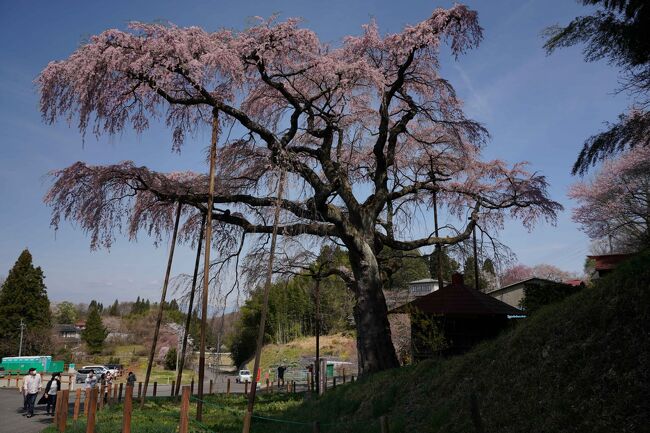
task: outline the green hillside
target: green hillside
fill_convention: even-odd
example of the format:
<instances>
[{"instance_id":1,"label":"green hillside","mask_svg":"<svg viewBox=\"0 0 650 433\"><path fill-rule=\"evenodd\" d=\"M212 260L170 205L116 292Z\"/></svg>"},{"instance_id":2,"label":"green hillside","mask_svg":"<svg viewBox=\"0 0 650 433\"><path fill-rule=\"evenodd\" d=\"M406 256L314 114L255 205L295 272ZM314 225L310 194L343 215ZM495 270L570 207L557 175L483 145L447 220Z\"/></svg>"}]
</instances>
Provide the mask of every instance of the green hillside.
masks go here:
<instances>
[{"instance_id":1,"label":"green hillside","mask_svg":"<svg viewBox=\"0 0 650 433\"><path fill-rule=\"evenodd\" d=\"M444 361L429 361L395 371L389 371L332 391L317 401L310 401L284 415L294 419L304 419L304 414L324 422L344 422L324 429L328 431L379 432L377 417L388 415L391 432L477 432L482 430L486 432L647 432L650 421L650 254L646 253L624 265L614 274L560 303L543 308L514 330L464 356ZM476 403L472 412L473 394Z\"/></svg>"}]
</instances>

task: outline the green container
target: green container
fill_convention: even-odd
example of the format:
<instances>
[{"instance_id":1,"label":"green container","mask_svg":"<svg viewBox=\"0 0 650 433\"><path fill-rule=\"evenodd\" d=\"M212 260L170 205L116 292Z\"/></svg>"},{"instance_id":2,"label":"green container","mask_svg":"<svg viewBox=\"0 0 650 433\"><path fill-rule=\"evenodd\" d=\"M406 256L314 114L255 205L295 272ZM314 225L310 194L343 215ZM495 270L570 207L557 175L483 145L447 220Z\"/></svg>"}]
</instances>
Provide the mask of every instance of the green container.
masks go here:
<instances>
[{"instance_id":1,"label":"green container","mask_svg":"<svg viewBox=\"0 0 650 433\"><path fill-rule=\"evenodd\" d=\"M4 357L1 364L4 368L6 372L17 372L20 374L27 374L30 368L35 368L37 372L63 372L64 361L53 361L51 356L24 356L20 357Z\"/></svg>"},{"instance_id":2,"label":"green container","mask_svg":"<svg viewBox=\"0 0 650 433\"><path fill-rule=\"evenodd\" d=\"M326 373L327 377L334 377L334 364L327 364L326 367Z\"/></svg>"}]
</instances>

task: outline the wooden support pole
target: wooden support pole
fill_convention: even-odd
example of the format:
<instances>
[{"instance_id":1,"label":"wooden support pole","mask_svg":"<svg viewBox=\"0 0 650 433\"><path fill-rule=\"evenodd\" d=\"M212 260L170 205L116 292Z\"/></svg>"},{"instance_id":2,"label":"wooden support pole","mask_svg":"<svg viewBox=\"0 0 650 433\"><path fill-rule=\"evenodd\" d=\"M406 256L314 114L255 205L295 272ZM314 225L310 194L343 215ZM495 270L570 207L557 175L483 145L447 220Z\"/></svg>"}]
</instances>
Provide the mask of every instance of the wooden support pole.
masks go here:
<instances>
[{"instance_id":1,"label":"wooden support pole","mask_svg":"<svg viewBox=\"0 0 650 433\"><path fill-rule=\"evenodd\" d=\"M229 397L231 390L231 380L229 377L227 380L227 388L226 393Z\"/></svg>"},{"instance_id":2,"label":"wooden support pole","mask_svg":"<svg viewBox=\"0 0 650 433\"><path fill-rule=\"evenodd\" d=\"M248 385L249 383L247 379L245 382L245 387L244 394L247 395L248 395Z\"/></svg>"},{"instance_id":3,"label":"wooden support pole","mask_svg":"<svg viewBox=\"0 0 650 433\"><path fill-rule=\"evenodd\" d=\"M157 382L156 380L153 384L153 394L152 392L153 397L156 397L157 395Z\"/></svg>"},{"instance_id":4,"label":"wooden support pole","mask_svg":"<svg viewBox=\"0 0 650 433\"><path fill-rule=\"evenodd\" d=\"M199 383L196 419L202 421L203 401L203 383L205 376L205 356L209 292L210 272L210 259L212 235L212 210L214 201L215 181L215 174L217 151L217 146L219 127L218 111L215 107L212 114L212 130L209 163L209 181L206 224L205 233L204 264L201 310L200 336L199 349Z\"/></svg>"},{"instance_id":5,"label":"wooden support pole","mask_svg":"<svg viewBox=\"0 0 650 433\"><path fill-rule=\"evenodd\" d=\"M128 386L127 384L125 392L125 396L123 408L123 416L122 433L131 433L131 418L132 410L133 390L133 386Z\"/></svg>"},{"instance_id":6,"label":"wooden support pole","mask_svg":"<svg viewBox=\"0 0 650 433\"><path fill-rule=\"evenodd\" d=\"M183 336L181 352L176 379L176 382L172 381L172 396L179 396L182 379L182 377L185 361L187 344L193 311L197 280L204 234L206 221L206 214L203 214L203 216L200 228L194 269L191 289Z\"/></svg>"},{"instance_id":7,"label":"wooden support pole","mask_svg":"<svg viewBox=\"0 0 650 433\"><path fill-rule=\"evenodd\" d=\"M214 380L210 379L209 384L209 394L213 394L213 381Z\"/></svg>"},{"instance_id":8,"label":"wooden support pole","mask_svg":"<svg viewBox=\"0 0 650 433\"><path fill-rule=\"evenodd\" d=\"M139 382L138 385L138 398L141 398L142 392L142 382Z\"/></svg>"},{"instance_id":9,"label":"wooden support pole","mask_svg":"<svg viewBox=\"0 0 650 433\"><path fill-rule=\"evenodd\" d=\"M187 386L183 386L182 389L180 412L179 433L189 433L189 413L190 397L191 389Z\"/></svg>"},{"instance_id":10,"label":"wooden support pole","mask_svg":"<svg viewBox=\"0 0 650 433\"><path fill-rule=\"evenodd\" d=\"M69 405L69 390L64 390L57 393L58 395L57 402L58 404L58 398L61 398L61 402L59 406L60 412L58 416L57 415L58 421L58 432L65 432Z\"/></svg>"},{"instance_id":11,"label":"wooden support pole","mask_svg":"<svg viewBox=\"0 0 650 433\"><path fill-rule=\"evenodd\" d=\"M122 400L123 390L123 383L120 383L119 386L118 398L118 402L119 404Z\"/></svg>"},{"instance_id":12,"label":"wooden support pole","mask_svg":"<svg viewBox=\"0 0 650 433\"><path fill-rule=\"evenodd\" d=\"M383 433L389 433L389 429L388 418L386 415L382 415L379 419L380 423L380 432Z\"/></svg>"},{"instance_id":13,"label":"wooden support pole","mask_svg":"<svg viewBox=\"0 0 650 433\"><path fill-rule=\"evenodd\" d=\"M153 365L156 348L165 305L166 295L170 277L174 253L182 207L182 205L179 201L177 208L174 227L170 246L169 250L168 261L161 295L161 299L158 307L158 311L150 353L145 378L144 391L142 394L140 402L140 408L144 407L147 390Z\"/></svg>"},{"instance_id":14,"label":"wooden support pole","mask_svg":"<svg viewBox=\"0 0 650 433\"><path fill-rule=\"evenodd\" d=\"M336 388L337 383L335 382L337 382L336 379L337 379L335 375L333 378L333 388Z\"/></svg>"},{"instance_id":15,"label":"wooden support pole","mask_svg":"<svg viewBox=\"0 0 650 433\"><path fill-rule=\"evenodd\" d=\"M113 387L113 403L117 403L117 396L118 386L116 382Z\"/></svg>"},{"instance_id":16,"label":"wooden support pole","mask_svg":"<svg viewBox=\"0 0 650 433\"><path fill-rule=\"evenodd\" d=\"M86 433L95 433L96 414L97 408L97 400L98 390L96 386L90 390L90 403L88 406L89 408L87 418Z\"/></svg>"},{"instance_id":17,"label":"wooden support pole","mask_svg":"<svg viewBox=\"0 0 650 433\"><path fill-rule=\"evenodd\" d=\"M270 387L270 385L269 380L267 377L266 382L266 390L268 394Z\"/></svg>"},{"instance_id":18,"label":"wooden support pole","mask_svg":"<svg viewBox=\"0 0 650 433\"><path fill-rule=\"evenodd\" d=\"M79 415L81 400L81 390L82 389L78 388L75 393L75 400L73 414L73 421L77 421Z\"/></svg>"},{"instance_id":19,"label":"wooden support pole","mask_svg":"<svg viewBox=\"0 0 650 433\"><path fill-rule=\"evenodd\" d=\"M275 206L272 232L267 271L264 287L262 308L259 321L253 372L253 381L248 399L247 409L244 418L242 433L249 433L254 409L255 400L257 385L257 374L260 367L261 355L265 331L266 318L268 310L269 296L272 283L274 261L280 215L281 203L285 185L286 171L281 167L277 185L277 196Z\"/></svg>"},{"instance_id":20,"label":"wooden support pole","mask_svg":"<svg viewBox=\"0 0 650 433\"><path fill-rule=\"evenodd\" d=\"M192 378L190 387L190 391L191 395L194 395L194 378Z\"/></svg>"}]
</instances>

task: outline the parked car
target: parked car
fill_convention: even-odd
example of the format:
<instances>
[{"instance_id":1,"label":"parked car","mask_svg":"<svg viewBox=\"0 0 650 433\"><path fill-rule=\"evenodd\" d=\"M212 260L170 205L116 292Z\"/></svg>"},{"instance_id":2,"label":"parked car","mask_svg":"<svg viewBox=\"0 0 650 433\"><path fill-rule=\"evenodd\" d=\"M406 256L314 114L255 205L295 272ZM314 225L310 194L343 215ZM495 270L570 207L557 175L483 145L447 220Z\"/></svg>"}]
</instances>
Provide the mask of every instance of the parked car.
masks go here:
<instances>
[{"instance_id":1,"label":"parked car","mask_svg":"<svg viewBox=\"0 0 650 433\"><path fill-rule=\"evenodd\" d=\"M248 370L240 370L238 375L236 378L236 383L239 383L252 382L252 376L250 371Z\"/></svg>"},{"instance_id":2,"label":"parked car","mask_svg":"<svg viewBox=\"0 0 650 433\"><path fill-rule=\"evenodd\" d=\"M99 376L102 374L105 374L109 372L109 370L106 366L100 365L88 365L81 368L86 369L93 369L95 373Z\"/></svg>"},{"instance_id":3,"label":"parked car","mask_svg":"<svg viewBox=\"0 0 650 433\"><path fill-rule=\"evenodd\" d=\"M105 367L107 368L111 375L116 376L120 375L122 370L123 370L123 366L120 364L107 364Z\"/></svg>"},{"instance_id":4,"label":"parked car","mask_svg":"<svg viewBox=\"0 0 650 433\"><path fill-rule=\"evenodd\" d=\"M83 367L85 368L78 369L76 374L75 381L77 384L84 383L89 373L92 371L94 372L94 369Z\"/></svg>"}]
</instances>

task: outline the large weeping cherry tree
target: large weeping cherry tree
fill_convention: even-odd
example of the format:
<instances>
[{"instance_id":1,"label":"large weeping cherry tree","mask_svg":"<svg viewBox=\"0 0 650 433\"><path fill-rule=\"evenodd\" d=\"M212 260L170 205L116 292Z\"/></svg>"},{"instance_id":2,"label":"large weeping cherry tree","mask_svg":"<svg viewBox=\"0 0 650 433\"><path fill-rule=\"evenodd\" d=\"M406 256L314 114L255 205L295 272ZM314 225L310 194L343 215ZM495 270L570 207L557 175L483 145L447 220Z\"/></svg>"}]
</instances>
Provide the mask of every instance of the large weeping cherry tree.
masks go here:
<instances>
[{"instance_id":1,"label":"large weeping cherry tree","mask_svg":"<svg viewBox=\"0 0 650 433\"><path fill-rule=\"evenodd\" d=\"M221 140L217 161L218 173L212 211L217 248L236 248L242 234L253 238L271 234L277 171L286 169L289 191L279 201L282 213L278 236L331 239L347 248L351 268L337 270L354 293L359 365L364 374L399 365L391 342L378 255L386 247L402 252L466 240L479 220L482 227L502 225L505 217L520 219L528 228L541 219L553 221L561 206L547 197L545 177L527 172L525 164L510 166L501 161L481 161L479 151L488 134L478 123L467 119L450 83L439 75L439 48L446 41L455 56L477 45L482 37L476 13L459 4L448 10L438 9L427 19L394 34L381 35L374 22L365 26L362 35L346 37L337 47L322 43L314 32L300 27L297 19L263 21L241 32L225 30L210 33L196 27L182 28L171 25L132 23L127 31L108 30L92 38L65 60L50 63L38 77L43 118L50 123L61 117L79 122L80 131L115 134L127 127L143 132L153 118L163 117L173 134L173 147L179 149L187 135L209 125L217 112L222 125L243 132L237 139ZM92 246L110 245L117 229L127 226L132 236L142 228L157 234L169 231L175 202L183 203L187 213L182 233L195 231L200 221L199 211L207 212L207 176L190 173L160 173L126 162L111 166L93 167L80 162L54 173L55 183L45 200L53 207L53 222L57 225L62 217L75 220L92 235ZM436 237L416 215L429 214L432 194L448 219Z\"/></svg>"}]
</instances>

